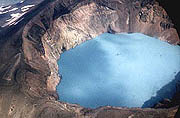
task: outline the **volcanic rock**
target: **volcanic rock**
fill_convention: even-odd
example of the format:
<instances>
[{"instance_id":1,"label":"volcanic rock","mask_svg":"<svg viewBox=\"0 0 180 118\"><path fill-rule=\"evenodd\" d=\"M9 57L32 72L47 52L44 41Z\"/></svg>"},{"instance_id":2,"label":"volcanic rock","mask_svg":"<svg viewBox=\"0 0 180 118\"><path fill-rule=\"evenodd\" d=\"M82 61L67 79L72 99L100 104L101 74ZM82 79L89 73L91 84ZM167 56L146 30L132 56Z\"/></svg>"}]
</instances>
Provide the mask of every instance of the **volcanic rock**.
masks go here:
<instances>
[{"instance_id":1,"label":"volcanic rock","mask_svg":"<svg viewBox=\"0 0 180 118\"><path fill-rule=\"evenodd\" d=\"M58 74L58 68L57 61L62 53L66 50L70 49L105 32L115 33L126 32L139 32L150 36L157 37L161 40L163 40L175 45L179 43L179 39L178 34L166 12L156 1L152 0L26 0L25 2L16 4L10 7L4 6L0 12L0 91L0 117L3 118L150 118L154 117L163 118L173 118L178 109L178 103L176 98L179 98L179 92L176 93L174 98L169 103L168 101L169 107L163 108L148 108L144 109L140 108L126 108L106 106L95 109L84 108L78 105L61 102L58 101L58 96L56 92L56 86L60 83L60 78ZM24 6L27 10L22 10Z\"/></svg>"}]
</instances>

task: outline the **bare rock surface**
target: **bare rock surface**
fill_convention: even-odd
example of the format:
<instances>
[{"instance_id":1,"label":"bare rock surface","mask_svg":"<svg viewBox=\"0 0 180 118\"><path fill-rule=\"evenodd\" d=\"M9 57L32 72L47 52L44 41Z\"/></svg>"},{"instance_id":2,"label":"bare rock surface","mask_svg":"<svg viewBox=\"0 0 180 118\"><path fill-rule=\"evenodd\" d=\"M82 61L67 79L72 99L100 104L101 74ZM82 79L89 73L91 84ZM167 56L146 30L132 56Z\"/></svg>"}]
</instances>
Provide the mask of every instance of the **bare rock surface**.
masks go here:
<instances>
[{"instance_id":1,"label":"bare rock surface","mask_svg":"<svg viewBox=\"0 0 180 118\"><path fill-rule=\"evenodd\" d=\"M154 0L28 0L9 7L0 7L0 87L0 117L3 118L173 118L178 110L179 101L180 95L178 90L172 100L160 103L154 108L148 108L144 109L138 108L124 108L107 106L95 109L84 108L78 105L61 102L57 101L59 97L56 92L56 87L60 81L58 70L57 60L64 51L72 48L105 32L113 33L128 32L140 32L152 36L157 37L161 40L163 40L175 45L179 43L179 38L177 32L164 9Z\"/></svg>"}]
</instances>

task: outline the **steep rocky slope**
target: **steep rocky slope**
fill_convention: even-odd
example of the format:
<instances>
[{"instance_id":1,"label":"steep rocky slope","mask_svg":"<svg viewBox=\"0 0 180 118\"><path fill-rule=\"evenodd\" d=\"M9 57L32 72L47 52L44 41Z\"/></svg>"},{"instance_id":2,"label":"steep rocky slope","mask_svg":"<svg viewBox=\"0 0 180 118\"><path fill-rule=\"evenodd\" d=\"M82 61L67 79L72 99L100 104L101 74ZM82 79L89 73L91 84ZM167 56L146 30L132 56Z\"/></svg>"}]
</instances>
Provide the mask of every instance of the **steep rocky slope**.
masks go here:
<instances>
[{"instance_id":1,"label":"steep rocky slope","mask_svg":"<svg viewBox=\"0 0 180 118\"><path fill-rule=\"evenodd\" d=\"M43 0L28 0L24 2L14 5L9 8L5 7L1 8L0 15L0 86L0 114L1 118L81 118L150 118L154 117L163 118L173 118L178 109L178 104L179 92L177 91L176 95L171 101L167 102L167 100L163 101L156 106L157 109L152 108L144 109L137 108L129 109L131 108L110 107L110 106L93 109L84 108L78 105L74 105L56 101L58 100L58 96L56 92L56 87L60 80L58 72L57 60L64 51L74 47L85 41L93 38L104 32L114 33L125 32L140 32L152 36L157 37L161 40L164 40L172 44L179 44L179 38L177 32L164 9L158 5L158 3L153 0ZM32 5L27 10L23 10L23 6ZM19 8L15 10L11 10L14 8Z\"/></svg>"},{"instance_id":2,"label":"steep rocky slope","mask_svg":"<svg viewBox=\"0 0 180 118\"><path fill-rule=\"evenodd\" d=\"M179 8L178 4L175 2L171 2L168 0L157 0L162 7L167 11L168 15L171 19L174 25L174 26L177 30L178 34L180 34L180 23L178 22L180 19L180 17L177 17L177 16L176 12Z\"/></svg>"}]
</instances>

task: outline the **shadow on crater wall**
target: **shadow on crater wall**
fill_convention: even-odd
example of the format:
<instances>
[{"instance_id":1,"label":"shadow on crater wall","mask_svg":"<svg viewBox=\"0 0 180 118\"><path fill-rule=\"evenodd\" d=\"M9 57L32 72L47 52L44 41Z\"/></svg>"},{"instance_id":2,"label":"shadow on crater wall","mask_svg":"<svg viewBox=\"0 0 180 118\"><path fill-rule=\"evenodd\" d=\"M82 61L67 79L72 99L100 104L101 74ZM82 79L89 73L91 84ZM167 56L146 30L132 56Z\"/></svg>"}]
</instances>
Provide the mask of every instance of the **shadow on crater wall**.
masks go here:
<instances>
[{"instance_id":1,"label":"shadow on crater wall","mask_svg":"<svg viewBox=\"0 0 180 118\"><path fill-rule=\"evenodd\" d=\"M180 71L175 77L175 79L166 85L162 87L158 92L157 90L157 95L155 97L151 97L151 99L150 99L143 104L142 108L144 108L153 107L154 105L154 103L158 103L158 101L162 101L164 97L165 98L166 98L170 99L173 94L175 94L176 91L180 91Z\"/></svg>"},{"instance_id":2,"label":"shadow on crater wall","mask_svg":"<svg viewBox=\"0 0 180 118\"><path fill-rule=\"evenodd\" d=\"M159 2L160 6L162 6L166 11L173 23L175 28L176 28L179 35L180 35L180 22L179 24L180 18L178 16L180 15L176 12L179 10L179 3L178 5L177 1L165 0L156 0Z\"/></svg>"}]
</instances>

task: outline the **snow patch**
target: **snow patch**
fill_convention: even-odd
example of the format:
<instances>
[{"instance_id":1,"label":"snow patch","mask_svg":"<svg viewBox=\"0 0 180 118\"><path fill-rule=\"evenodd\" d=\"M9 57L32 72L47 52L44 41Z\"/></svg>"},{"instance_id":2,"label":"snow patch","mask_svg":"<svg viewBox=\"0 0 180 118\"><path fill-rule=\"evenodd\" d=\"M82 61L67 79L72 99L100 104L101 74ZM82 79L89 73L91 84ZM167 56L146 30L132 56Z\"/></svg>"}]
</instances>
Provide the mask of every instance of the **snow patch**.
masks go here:
<instances>
[{"instance_id":1,"label":"snow patch","mask_svg":"<svg viewBox=\"0 0 180 118\"><path fill-rule=\"evenodd\" d=\"M9 12L15 11L19 9L17 8L12 8L14 9L10 9Z\"/></svg>"},{"instance_id":2,"label":"snow patch","mask_svg":"<svg viewBox=\"0 0 180 118\"><path fill-rule=\"evenodd\" d=\"M129 14L126 21L127 26L129 23L129 16L130 18Z\"/></svg>"},{"instance_id":3,"label":"snow patch","mask_svg":"<svg viewBox=\"0 0 180 118\"><path fill-rule=\"evenodd\" d=\"M8 8L9 9L12 7L10 6L5 6L7 7L1 6L0 7L0 15L3 14L8 13L9 12Z\"/></svg>"},{"instance_id":4,"label":"snow patch","mask_svg":"<svg viewBox=\"0 0 180 118\"><path fill-rule=\"evenodd\" d=\"M8 11L1 12L0 10L0 15L3 14L8 13Z\"/></svg>"},{"instance_id":5,"label":"snow patch","mask_svg":"<svg viewBox=\"0 0 180 118\"><path fill-rule=\"evenodd\" d=\"M22 18L20 19L13 24L14 25L18 24L18 23L24 19L25 18Z\"/></svg>"},{"instance_id":6,"label":"snow patch","mask_svg":"<svg viewBox=\"0 0 180 118\"><path fill-rule=\"evenodd\" d=\"M25 2L23 1L23 0L19 2L21 3Z\"/></svg>"},{"instance_id":7,"label":"snow patch","mask_svg":"<svg viewBox=\"0 0 180 118\"><path fill-rule=\"evenodd\" d=\"M11 8L11 6L9 6L3 7L5 6L0 6L0 11L4 11Z\"/></svg>"},{"instance_id":8,"label":"snow patch","mask_svg":"<svg viewBox=\"0 0 180 118\"><path fill-rule=\"evenodd\" d=\"M0 8L0 14L4 14L10 12L18 10L18 8L14 8L10 9L8 9L12 7L9 7L5 9L5 10ZM2 10L2 11L1 12L1 10Z\"/></svg>"},{"instance_id":9,"label":"snow patch","mask_svg":"<svg viewBox=\"0 0 180 118\"><path fill-rule=\"evenodd\" d=\"M22 13L23 12L27 11L28 10L32 7L36 5L28 5L21 8Z\"/></svg>"},{"instance_id":10,"label":"snow patch","mask_svg":"<svg viewBox=\"0 0 180 118\"><path fill-rule=\"evenodd\" d=\"M17 21L20 17L24 15L26 13L13 13L15 14L11 14L11 18L7 20L6 21L6 22L2 27L8 26L9 24L9 26L14 25L15 25L20 21ZM22 20L22 19L21 18L21 20Z\"/></svg>"}]
</instances>

